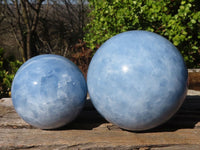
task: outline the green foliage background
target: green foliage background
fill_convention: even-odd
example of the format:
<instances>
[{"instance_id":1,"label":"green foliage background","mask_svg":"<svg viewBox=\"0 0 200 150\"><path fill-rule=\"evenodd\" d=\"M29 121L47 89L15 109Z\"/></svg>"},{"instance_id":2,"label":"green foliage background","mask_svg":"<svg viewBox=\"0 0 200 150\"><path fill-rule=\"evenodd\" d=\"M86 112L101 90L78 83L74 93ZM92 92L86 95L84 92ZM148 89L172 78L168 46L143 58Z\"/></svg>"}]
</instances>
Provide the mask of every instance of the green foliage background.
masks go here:
<instances>
[{"instance_id":1,"label":"green foliage background","mask_svg":"<svg viewBox=\"0 0 200 150\"><path fill-rule=\"evenodd\" d=\"M14 76L18 69L22 64L23 63L17 60L12 56L5 58L4 56L5 52L1 47L0 49L0 98L5 97L9 97L10 95L11 86L13 78L14 78Z\"/></svg>"},{"instance_id":2,"label":"green foliage background","mask_svg":"<svg viewBox=\"0 0 200 150\"><path fill-rule=\"evenodd\" d=\"M86 28L87 32L85 36L85 39L88 45L91 49L95 50L105 41L118 33L130 30L145 30L154 32L160 34L168 39L179 49L183 56L188 68L195 68L200 67L200 0L89 0L89 3L91 11L89 15L91 19L89 23Z\"/></svg>"}]
</instances>

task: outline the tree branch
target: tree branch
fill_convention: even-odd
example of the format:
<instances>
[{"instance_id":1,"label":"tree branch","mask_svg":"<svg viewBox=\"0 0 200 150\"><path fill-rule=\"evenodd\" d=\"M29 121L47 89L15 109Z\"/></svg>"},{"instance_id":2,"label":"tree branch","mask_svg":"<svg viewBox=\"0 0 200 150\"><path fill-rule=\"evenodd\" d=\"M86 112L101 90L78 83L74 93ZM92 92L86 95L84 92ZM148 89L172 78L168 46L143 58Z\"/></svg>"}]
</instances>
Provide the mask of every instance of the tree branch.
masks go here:
<instances>
[{"instance_id":1,"label":"tree branch","mask_svg":"<svg viewBox=\"0 0 200 150\"><path fill-rule=\"evenodd\" d=\"M18 35L14 25L15 24L11 23L11 31L12 31L16 41L19 47L23 48L23 45L21 39L16 35Z\"/></svg>"},{"instance_id":2,"label":"tree branch","mask_svg":"<svg viewBox=\"0 0 200 150\"><path fill-rule=\"evenodd\" d=\"M26 1L27 0L21 0L22 8L22 13L23 19L27 28L27 30L30 30L31 26L30 19L28 16L27 8Z\"/></svg>"},{"instance_id":3,"label":"tree branch","mask_svg":"<svg viewBox=\"0 0 200 150\"><path fill-rule=\"evenodd\" d=\"M36 12L37 12L37 9L27 0L25 1L27 2L29 7Z\"/></svg>"},{"instance_id":4,"label":"tree branch","mask_svg":"<svg viewBox=\"0 0 200 150\"><path fill-rule=\"evenodd\" d=\"M7 0L4 0L5 5L8 11L6 11L7 14L12 17L15 17L15 15L9 6Z\"/></svg>"},{"instance_id":5,"label":"tree branch","mask_svg":"<svg viewBox=\"0 0 200 150\"><path fill-rule=\"evenodd\" d=\"M33 19L33 23L32 26L31 31L35 31L37 27L37 25L39 18L39 11L40 13L41 4L42 4L44 0L39 0L36 5L36 13Z\"/></svg>"}]
</instances>

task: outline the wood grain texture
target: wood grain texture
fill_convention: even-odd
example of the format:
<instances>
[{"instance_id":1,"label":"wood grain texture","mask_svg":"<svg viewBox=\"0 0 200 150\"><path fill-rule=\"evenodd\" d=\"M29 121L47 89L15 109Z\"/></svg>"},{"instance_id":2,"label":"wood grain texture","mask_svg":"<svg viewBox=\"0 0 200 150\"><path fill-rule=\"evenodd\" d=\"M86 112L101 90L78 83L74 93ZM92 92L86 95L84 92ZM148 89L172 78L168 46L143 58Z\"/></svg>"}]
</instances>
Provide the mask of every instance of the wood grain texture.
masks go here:
<instances>
[{"instance_id":1,"label":"wood grain texture","mask_svg":"<svg viewBox=\"0 0 200 150\"><path fill-rule=\"evenodd\" d=\"M134 149L145 150L168 150L172 149L177 150L195 149L200 149L200 96L189 91L189 93L183 105L177 114L166 123L154 129L143 132L132 132L120 129L116 126L109 123L98 114L88 99L86 105L86 106L76 120L66 126L56 130L41 130L31 126L23 121L16 113L13 107L12 102L9 98L0 100L0 149L19 149L42 150L47 150L82 149L84 150L89 149L103 149L130 150Z\"/></svg>"}]
</instances>

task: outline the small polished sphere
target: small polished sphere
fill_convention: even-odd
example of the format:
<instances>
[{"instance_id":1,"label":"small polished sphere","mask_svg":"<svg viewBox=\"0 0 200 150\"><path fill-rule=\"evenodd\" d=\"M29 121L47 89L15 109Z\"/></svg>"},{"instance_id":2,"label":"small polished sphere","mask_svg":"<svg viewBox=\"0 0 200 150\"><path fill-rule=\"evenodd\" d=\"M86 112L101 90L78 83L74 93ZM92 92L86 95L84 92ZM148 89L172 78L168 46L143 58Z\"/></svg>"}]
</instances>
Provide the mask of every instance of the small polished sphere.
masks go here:
<instances>
[{"instance_id":1,"label":"small polished sphere","mask_svg":"<svg viewBox=\"0 0 200 150\"><path fill-rule=\"evenodd\" d=\"M83 75L76 65L69 60L61 56L55 55L48 54L36 56L30 59L20 67L13 80L11 92L13 104L16 111L22 119L33 126L43 129L52 129L64 126L65 125L75 119L84 106L85 100L87 93L87 87L86 82Z\"/></svg>"},{"instance_id":2,"label":"small polished sphere","mask_svg":"<svg viewBox=\"0 0 200 150\"><path fill-rule=\"evenodd\" d=\"M93 104L100 114L110 122L124 129L135 131L141 131L153 128L165 122L173 116L180 107L184 100L187 92L187 85L188 73L182 56L173 44L163 37L155 33L144 31L128 31L117 35L106 41L96 52L89 66L87 77L88 90Z\"/></svg>"}]
</instances>

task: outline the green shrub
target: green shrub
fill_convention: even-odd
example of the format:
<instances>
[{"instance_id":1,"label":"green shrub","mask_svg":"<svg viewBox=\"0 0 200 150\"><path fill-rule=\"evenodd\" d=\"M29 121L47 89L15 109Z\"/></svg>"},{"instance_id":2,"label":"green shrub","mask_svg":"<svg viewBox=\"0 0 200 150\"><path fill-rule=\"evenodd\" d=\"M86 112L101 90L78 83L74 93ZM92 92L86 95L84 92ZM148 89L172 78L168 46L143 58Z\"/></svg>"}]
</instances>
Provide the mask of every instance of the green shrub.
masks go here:
<instances>
[{"instance_id":1,"label":"green shrub","mask_svg":"<svg viewBox=\"0 0 200 150\"><path fill-rule=\"evenodd\" d=\"M14 77L14 76L18 69L22 64L23 63L17 60L12 56L5 58L4 55L5 52L4 51L1 47L0 49L0 98L5 97L11 96L10 95L12 81Z\"/></svg>"},{"instance_id":2,"label":"green shrub","mask_svg":"<svg viewBox=\"0 0 200 150\"><path fill-rule=\"evenodd\" d=\"M180 50L188 67L200 67L200 4L200 0L158 0L160 1L154 0L89 0L91 11L89 14L90 21L86 28L87 32L85 36L85 40L90 48L94 50L104 42L111 37L121 32L132 30L145 30L154 32L166 37L168 39Z\"/></svg>"}]
</instances>

